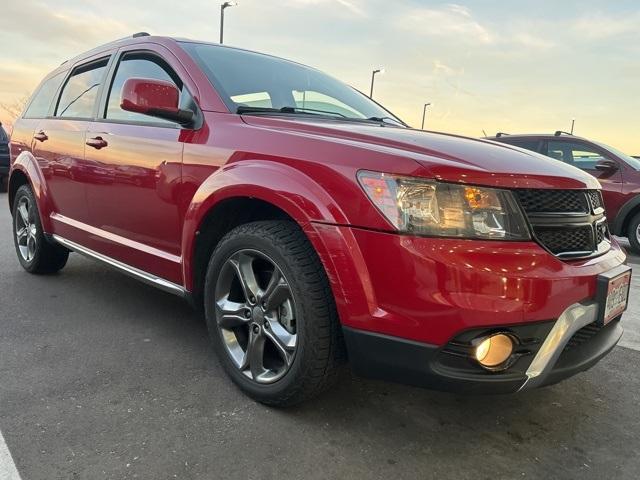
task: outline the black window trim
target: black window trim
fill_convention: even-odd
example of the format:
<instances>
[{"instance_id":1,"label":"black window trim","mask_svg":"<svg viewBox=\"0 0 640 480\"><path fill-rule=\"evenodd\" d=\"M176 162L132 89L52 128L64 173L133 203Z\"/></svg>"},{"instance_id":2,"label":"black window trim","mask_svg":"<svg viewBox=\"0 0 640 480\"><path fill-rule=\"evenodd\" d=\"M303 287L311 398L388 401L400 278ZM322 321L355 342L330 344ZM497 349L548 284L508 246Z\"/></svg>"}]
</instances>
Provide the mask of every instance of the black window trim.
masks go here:
<instances>
[{"instance_id":1,"label":"black window trim","mask_svg":"<svg viewBox=\"0 0 640 480\"><path fill-rule=\"evenodd\" d=\"M67 75L57 93L53 108L49 113L46 119L61 120L91 121L95 119L102 94L114 56L112 53L108 53L100 58L90 60L87 62L78 64L68 71ZM97 94L91 117L61 117L56 115L60 100L63 92L70 79L76 74L91 70L94 68L99 68L99 64L104 63L105 73Z\"/></svg>"},{"instance_id":2,"label":"black window trim","mask_svg":"<svg viewBox=\"0 0 640 480\"><path fill-rule=\"evenodd\" d=\"M92 121L99 123L137 126L186 130L198 130L202 125L202 114L193 94L188 88L186 83L164 57L157 52L146 48L138 48L130 49L122 48L114 55L114 59L105 80L105 84L106 88L101 92L99 104L95 117ZM167 70L168 75L181 83L183 88L187 90L189 94L194 100L197 110L193 127L186 127L177 123L162 123L151 120L149 121L138 121L110 119L106 118L108 100L118 68L121 63L126 57L140 55L141 58L150 57L160 61L160 65Z\"/></svg>"}]
</instances>

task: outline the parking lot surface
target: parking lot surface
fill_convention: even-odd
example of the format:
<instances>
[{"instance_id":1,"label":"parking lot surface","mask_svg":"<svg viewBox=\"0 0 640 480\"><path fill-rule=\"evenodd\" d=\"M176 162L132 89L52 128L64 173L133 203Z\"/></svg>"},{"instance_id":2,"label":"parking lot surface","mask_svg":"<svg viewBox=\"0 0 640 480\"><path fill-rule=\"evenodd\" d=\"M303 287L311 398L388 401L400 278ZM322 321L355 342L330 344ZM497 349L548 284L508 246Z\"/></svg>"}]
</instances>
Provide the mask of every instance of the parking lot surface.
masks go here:
<instances>
[{"instance_id":1,"label":"parking lot surface","mask_svg":"<svg viewBox=\"0 0 640 480\"><path fill-rule=\"evenodd\" d=\"M631 292L631 307L624 320L626 329L621 345L593 369L555 386L516 395L500 396L461 396L354 378L347 369L336 389L304 405L286 410L269 409L245 397L228 381L210 348L203 318L182 301L77 255L71 255L68 266L57 276L33 276L22 271L15 257L6 194L0 197L0 431L22 479L192 479L424 479L429 478L484 479L544 478L555 479L637 479L640 471L640 295L640 268ZM7 461L0 450L0 479ZM638 257L629 262L640 267Z\"/></svg>"}]
</instances>

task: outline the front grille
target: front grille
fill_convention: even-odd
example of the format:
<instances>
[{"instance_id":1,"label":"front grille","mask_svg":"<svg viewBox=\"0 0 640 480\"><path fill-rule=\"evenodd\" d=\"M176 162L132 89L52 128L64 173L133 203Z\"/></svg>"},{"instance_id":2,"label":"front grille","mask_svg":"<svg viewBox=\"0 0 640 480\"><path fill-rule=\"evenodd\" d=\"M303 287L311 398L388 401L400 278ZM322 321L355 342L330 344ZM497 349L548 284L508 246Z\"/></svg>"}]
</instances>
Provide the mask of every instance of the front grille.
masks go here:
<instances>
[{"instance_id":1,"label":"front grille","mask_svg":"<svg viewBox=\"0 0 640 480\"><path fill-rule=\"evenodd\" d=\"M525 190L517 190L517 195L520 202L524 209L529 213L554 213L558 212L575 213L588 213L589 209L586 198L583 191L569 190L539 190L527 189Z\"/></svg>"},{"instance_id":2,"label":"front grille","mask_svg":"<svg viewBox=\"0 0 640 480\"><path fill-rule=\"evenodd\" d=\"M522 189L515 191L516 197L527 216L533 231L534 237L542 246L555 255L564 258L582 258L605 252L609 247L608 241L610 237L604 213L602 197L600 190L556 190Z\"/></svg>"},{"instance_id":3,"label":"front grille","mask_svg":"<svg viewBox=\"0 0 640 480\"><path fill-rule=\"evenodd\" d=\"M534 228L534 232L539 241L549 250L555 254L561 254L567 252L583 252L590 253L593 249L594 244L593 239L593 230L591 226L574 228Z\"/></svg>"},{"instance_id":4,"label":"front grille","mask_svg":"<svg viewBox=\"0 0 640 480\"><path fill-rule=\"evenodd\" d=\"M595 211L601 208L604 209L604 203L603 201L601 192L597 190L589 190L588 193L589 199L593 210Z\"/></svg>"},{"instance_id":5,"label":"front grille","mask_svg":"<svg viewBox=\"0 0 640 480\"><path fill-rule=\"evenodd\" d=\"M4 145L0 144L0 155L7 154L9 153L9 150L8 145Z\"/></svg>"}]
</instances>

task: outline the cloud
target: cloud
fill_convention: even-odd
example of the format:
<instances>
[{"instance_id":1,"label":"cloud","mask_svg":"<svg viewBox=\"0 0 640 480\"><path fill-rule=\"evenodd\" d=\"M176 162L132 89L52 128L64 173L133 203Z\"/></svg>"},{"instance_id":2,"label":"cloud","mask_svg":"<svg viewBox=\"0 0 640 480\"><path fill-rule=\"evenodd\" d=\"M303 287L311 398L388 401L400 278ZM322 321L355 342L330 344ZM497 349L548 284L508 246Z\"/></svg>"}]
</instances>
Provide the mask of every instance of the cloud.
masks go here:
<instances>
[{"instance_id":1,"label":"cloud","mask_svg":"<svg viewBox=\"0 0 640 480\"><path fill-rule=\"evenodd\" d=\"M79 11L64 10L60 7L52 8L49 4L33 0L23 0L19 2L10 2L2 7L2 15L0 15L0 32L8 38L17 38L22 37L32 41L41 41L47 44L54 39L56 46L70 47L85 49L88 45L92 46L127 34L132 30L127 24L119 20L100 17L85 10Z\"/></svg>"},{"instance_id":2,"label":"cloud","mask_svg":"<svg viewBox=\"0 0 640 480\"><path fill-rule=\"evenodd\" d=\"M575 20L571 26L573 31L579 36L591 39L601 39L633 33L637 35L640 31L638 26L640 23L640 11L633 14L622 16L612 16L601 13L596 13L583 16Z\"/></svg>"},{"instance_id":3,"label":"cloud","mask_svg":"<svg viewBox=\"0 0 640 480\"><path fill-rule=\"evenodd\" d=\"M497 38L491 31L476 20L475 20L469 8L456 4L449 4L439 8L419 8L413 9L402 15L397 22L398 27L410 30L419 35L426 36L455 38L463 42L487 44L493 43Z\"/></svg>"},{"instance_id":4,"label":"cloud","mask_svg":"<svg viewBox=\"0 0 640 480\"><path fill-rule=\"evenodd\" d=\"M347 10L351 13L363 17L367 15L364 9L360 4L360 3L353 0L289 0L288 3L294 6L302 6L302 7L318 5L325 5L330 6L330 4L334 4L334 7Z\"/></svg>"}]
</instances>

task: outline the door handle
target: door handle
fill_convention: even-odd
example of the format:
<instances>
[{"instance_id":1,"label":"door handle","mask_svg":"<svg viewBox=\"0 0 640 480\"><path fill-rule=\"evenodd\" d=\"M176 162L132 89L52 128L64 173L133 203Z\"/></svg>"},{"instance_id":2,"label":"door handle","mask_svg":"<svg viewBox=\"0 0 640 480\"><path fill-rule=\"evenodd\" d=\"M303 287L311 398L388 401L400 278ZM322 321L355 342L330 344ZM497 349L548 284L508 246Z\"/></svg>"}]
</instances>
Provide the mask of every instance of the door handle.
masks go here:
<instances>
[{"instance_id":1,"label":"door handle","mask_svg":"<svg viewBox=\"0 0 640 480\"><path fill-rule=\"evenodd\" d=\"M41 142L48 140L48 137L45 132L42 130L35 134L33 138Z\"/></svg>"},{"instance_id":2,"label":"door handle","mask_svg":"<svg viewBox=\"0 0 640 480\"><path fill-rule=\"evenodd\" d=\"M100 149L108 146L108 142L98 135L97 137L91 138L86 141L86 145L87 145L99 150Z\"/></svg>"}]
</instances>

